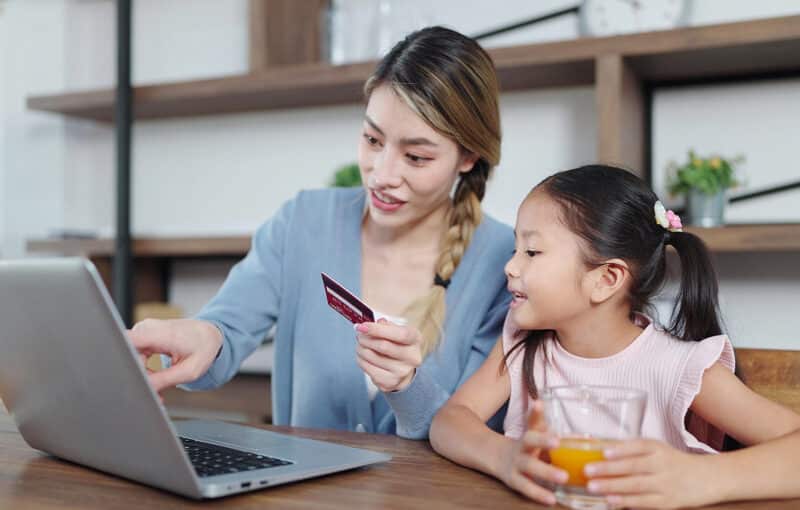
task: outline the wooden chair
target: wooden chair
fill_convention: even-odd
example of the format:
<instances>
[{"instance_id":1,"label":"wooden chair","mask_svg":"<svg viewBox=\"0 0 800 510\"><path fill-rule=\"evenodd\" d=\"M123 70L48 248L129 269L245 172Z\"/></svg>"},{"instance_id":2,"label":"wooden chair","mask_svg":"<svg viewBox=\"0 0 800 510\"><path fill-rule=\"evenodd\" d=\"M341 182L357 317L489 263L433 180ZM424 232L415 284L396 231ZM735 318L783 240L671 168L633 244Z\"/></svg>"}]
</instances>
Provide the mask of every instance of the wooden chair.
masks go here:
<instances>
[{"instance_id":1,"label":"wooden chair","mask_svg":"<svg viewBox=\"0 0 800 510\"><path fill-rule=\"evenodd\" d=\"M754 391L795 411L800 414L800 350L779 350L735 348L736 355L737 375Z\"/></svg>"}]
</instances>

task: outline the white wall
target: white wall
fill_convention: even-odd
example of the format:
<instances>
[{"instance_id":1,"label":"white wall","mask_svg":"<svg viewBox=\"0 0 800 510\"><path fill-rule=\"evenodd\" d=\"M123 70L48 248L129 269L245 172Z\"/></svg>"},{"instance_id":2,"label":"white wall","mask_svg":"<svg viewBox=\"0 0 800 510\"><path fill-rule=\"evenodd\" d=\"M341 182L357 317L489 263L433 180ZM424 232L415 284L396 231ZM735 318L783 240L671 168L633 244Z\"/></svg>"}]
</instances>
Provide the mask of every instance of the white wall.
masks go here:
<instances>
[{"instance_id":1,"label":"white wall","mask_svg":"<svg viewBox=\"0 0 800 510\"><path fill-rule=\"evenodd\" d=\"M114 8L110 0L7 0L0 33L0 105L4 107L0 147L0 198L0 254L21 256L23 240L59 227L84 228L110 235L113 224L114 146L110 126L24 111L26 95L110 86L114 79ZM133 156L133 230L138 235L194 235L250 232L298 189L323 185L336 166L354 160L361 106L343 106L143 122L135 125ZM665 161L682 157L689 143L699 149L749 154L747 170L754 186L793 172L786 163L795 160L798 81L721 88L660 91L655 100L655 185ZM596 146L594 96L590 88L517 92L502 95L503 158L485 199L487 212L512 223L517 205L530 187L549 173L593 160ZM238 74L247 70L247 0L138 0L134 12L133 80L138 84ZM798 348L796 332L783 325L800 302L800 280L794 254L750 255L719 256L723 303L733 337L738 344ZM447 24L466 33L473 33L573 3L565 0L495 2L444 0L427 2L429 22ZM224 276L226 264L194 261L176 265L172 290L173 301L192 314L210 297ZM691 23L700 24L800 12L800 4L793 0L765 2L696 1ZM575 19L564 18L487 41L488 46L575 37ZM747 220L765 212L797 220L796 194L763 204L731 209L731 220Z\"/></svg>"},{"instance_id":2,"label":"white wall","mask_svg":"<svg viewBox=\"0 0 800 510\"><path fill-rule=\"evenodd\" d=\"M4 192L5 174L5 136L4 132L6 123L5 111L6 113L5 100L7 95L5 90L6 74L6 66L2 64L3 50L7 45L6 41L7 27L6 22L7 16L4 16L4 3L0 0L0 259L3 255L3 248L5 244L5 207L3 206L5 194Z\"/></svg>"},{"instance_id":3,"label":"white wall","mask_svg":"<svg viewBox=\"0 0 800 510\"><path fill-rule=\"evenodd\" d=\"M4 256L18 256L23 253L26 238L45 236L51 228L62 227L64 220L63 185L64 181L65 147L64 121L58 117L26 111L25 96L64 88L64 5L62 1L46 0L34 2L16 0L3 3L3 29L0 35L0 64L3 68L3 85L0 89L0 110L2 114L3 150L0 154L0 169L3 181L1 200L3 245L0 251Z\"/></svg>"}]
</instances>

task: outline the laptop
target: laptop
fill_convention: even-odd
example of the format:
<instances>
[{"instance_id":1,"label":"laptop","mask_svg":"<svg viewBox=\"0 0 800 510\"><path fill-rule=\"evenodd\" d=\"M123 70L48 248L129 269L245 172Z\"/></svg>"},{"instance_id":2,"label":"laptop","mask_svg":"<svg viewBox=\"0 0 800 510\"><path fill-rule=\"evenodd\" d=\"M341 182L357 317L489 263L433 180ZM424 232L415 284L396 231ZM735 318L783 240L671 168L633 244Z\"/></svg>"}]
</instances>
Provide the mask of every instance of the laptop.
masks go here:
<instances>
[{"instance_id":1,"label":"laptop","mask_svg":"<svg viewBox=\"0 0 800 510\"><path fill-rule=\"evenodd\" d=\"M0 395L24 439L31 447L69 461L192 498L216 498L388 461L389 455L326 442L304 439L251 427L210 420L170 420L159 398L148 383L145 371L94 265L81 257L0 261Z\"/></svg>"}]
</instances>

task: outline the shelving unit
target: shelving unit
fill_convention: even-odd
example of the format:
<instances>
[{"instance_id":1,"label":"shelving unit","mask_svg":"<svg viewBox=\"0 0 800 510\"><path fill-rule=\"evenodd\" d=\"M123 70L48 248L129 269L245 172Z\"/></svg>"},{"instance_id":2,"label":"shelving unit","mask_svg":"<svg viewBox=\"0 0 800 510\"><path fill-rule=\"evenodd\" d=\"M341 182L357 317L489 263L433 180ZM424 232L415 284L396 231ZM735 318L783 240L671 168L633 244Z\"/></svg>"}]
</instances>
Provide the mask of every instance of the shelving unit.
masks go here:
<instances>
[{"instance_id":1,"label":"shelving unit","mask_svg":"<svg viewBox=\"0 0 800 510\"><path fill-rule=\"evenodd\" d=\"M751 75L764 72L799 71L800 65L800 16L795 16L604 38L584 38L559 42L491 49L503 90L593 85L603 86L607 80L616 80L613 61L620 59L631 69L637 80L654 84L665 81ZM246 75L215 79L140 86L134 89L135 114L137 119L155 119L353 103L361 100L363 83L374 68L375 62L337 66L317 63L284 66ZM104 122L112 122L114 113L114 89L88 91L29 97L27 108ZM598 102L604 105L607 98L599 97Z\"/></svg>"},{"instance_id":2,"label":"shelving unit","mask_svg":"<svg viewBox=\"0 0 800 510\"><path fill-rule=\"evenodd\" d=\"M574 40L491 49L503 91L553 87L594 86L596 91L598 147L597 160L621 164L637 170L648 168L650 150L649 127L649 101L652 90L658 87L690 82L695 83L752 79L768 76L800 76L800 16L783 17L602 38L582 38ZM137 119L158 119L353 103L362 100L362 86L376 62L336 66L324 64L306 47L288 49L287 40L274 45L286 52L298 52L294 57L282 55L279 65L257 65L264 60L263 34L277 31L265 21L251 30L252 71L246 75L207 80L141 86L134 89L134 114ZM113 121L114 90L105 89L30 97L27 102L30 109L105 122ZM256 21L262 18L265 3L259 0L251 0ZM316 19L323 4L318 1L305 9L308 18ZM306 31L277 27L288 33L316 33L315 26L306 23ZM266 6L283 5L284 11L293 9L273 0Z\"/></svg>"},{"instance_id":3,"label":"shelving unit","mask_svg":"<svg viewBox=\"0 0 800 510\"><path fill-rule=\"evenodd\" d=\"M136 263L136 280L135 289L136 301L167 301L171 260L189 258L222 259L232 262L247 254L251 240L249 236L226 236L228 237L143 238L133 239L133 256ZM744 224L710 228L689 227L685 229L702 238L711 251L718 253L751 252L800 252L800 224ZM27 241L27 251L35 253L57 253L69 256L85 256L94 262L107 285L110 283L114 239L44 239Z\"/></svg>"},{"instance_id":4,"label":"shelving unit","mask_svg":"<svg viewBox=\"0 0 800 510\"><path fill-rule=\"evenodd\" d=\"M769 252L800 251L800 224L790 224L738 224L711 228L689 227L685 229L701 237L711 250L715 252L757 251ZM246 254L250 246L251 236L228 236L224 237L178 237L174 238L158 237L138 238L133 241L133 255L137 258L241 258ZM68 256L83 256L94 259L113 256L113 239L43 239L27 241L28 252L47 253L59 253Z\"/></svg>"},{"instance_id":5,"label":"shelving unit","mask_svg":"<svg viewBox=\"0 0 800 510\"><path fill-rule=\"evenodd\" d=\"M246 253L250 245L250 236L227 236L223 237L150 237L134 239L132 247L134 256L141 258L159 258L163 257L176 258L199 257L240 257ZM112 239L43 239L27 241L27 250L31 252L57 252L68 256L109 257L113 255L114 247Z\"/></svg>"},{"instance_id":6,"label":"shelving unit","mask_svg":"<svg viewBox=\"0 0 800 510\"><path fill-rule=\"evenodd\" d=\"M603 38L587 38L490 50L504 91L555 87L594 86L596 92L598 160L624 165L637 170L650 167L650 101L654 88L684 83L707 83L800 75L800 16L784 17ZM251 72L246 75L207 80L141 86L134 88L134 112L136 119L161 119L361 102L362 84L374 67L374 62L335 66L319 63L316 41L297 43L297 34L318 33L315 21L325 1L251 0ZM161 273L149 279L164 282L167 260L177 257L238 257L247 252L247 237L138 239L131 248L141 277L143 264L155 265L151 269ZM772 225L735 225L712 229L693 229L716 251L800 251L800 224ZM29 97L27 103L30 109L103 122L113 122L115 91L106 89ZM87 255L97 261L109 260L113 250L110 240L76 241L29 241L28 250Z\"/></svg>"}]
</instances>

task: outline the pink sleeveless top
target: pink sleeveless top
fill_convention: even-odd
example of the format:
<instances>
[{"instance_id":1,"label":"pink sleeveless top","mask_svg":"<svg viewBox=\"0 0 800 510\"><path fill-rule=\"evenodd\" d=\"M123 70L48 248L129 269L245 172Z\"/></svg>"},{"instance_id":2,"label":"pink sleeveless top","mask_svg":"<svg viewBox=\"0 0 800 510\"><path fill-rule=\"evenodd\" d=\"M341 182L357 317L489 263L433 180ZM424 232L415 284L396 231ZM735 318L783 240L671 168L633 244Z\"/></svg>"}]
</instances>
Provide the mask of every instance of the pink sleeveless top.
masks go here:
<instances>
[{"instance_id":1,"label":"pink sleeveless top","mask_svg":"<svg viewBox=\"0 0 800 510\"><path fill-rule=\"evenodd\" d=\"M690 452L713 452L721 450L725 434L688 410L700 390L703 372L717 362L734 371L734 351L727 336L719 335L697 342L682 341L656 328L647 316L636 315L636 324L645 329L632 343L620 352L605 358L582 358L569 353L553 337L543 341L534 359L534 377L538 388L566 385L587 384L631 387L645 390L648 395L642 430L642 437L663 440L679 450ZM522 372L524 347L519 347L508 359L507 366L511 384L511 391L504 426L506 436L518 438L525 432L528 412L533 401L526 390ZM503 331L503 348L505 354L528 333L517 329L508 314Z\"/></svg>"}]
</instances>

